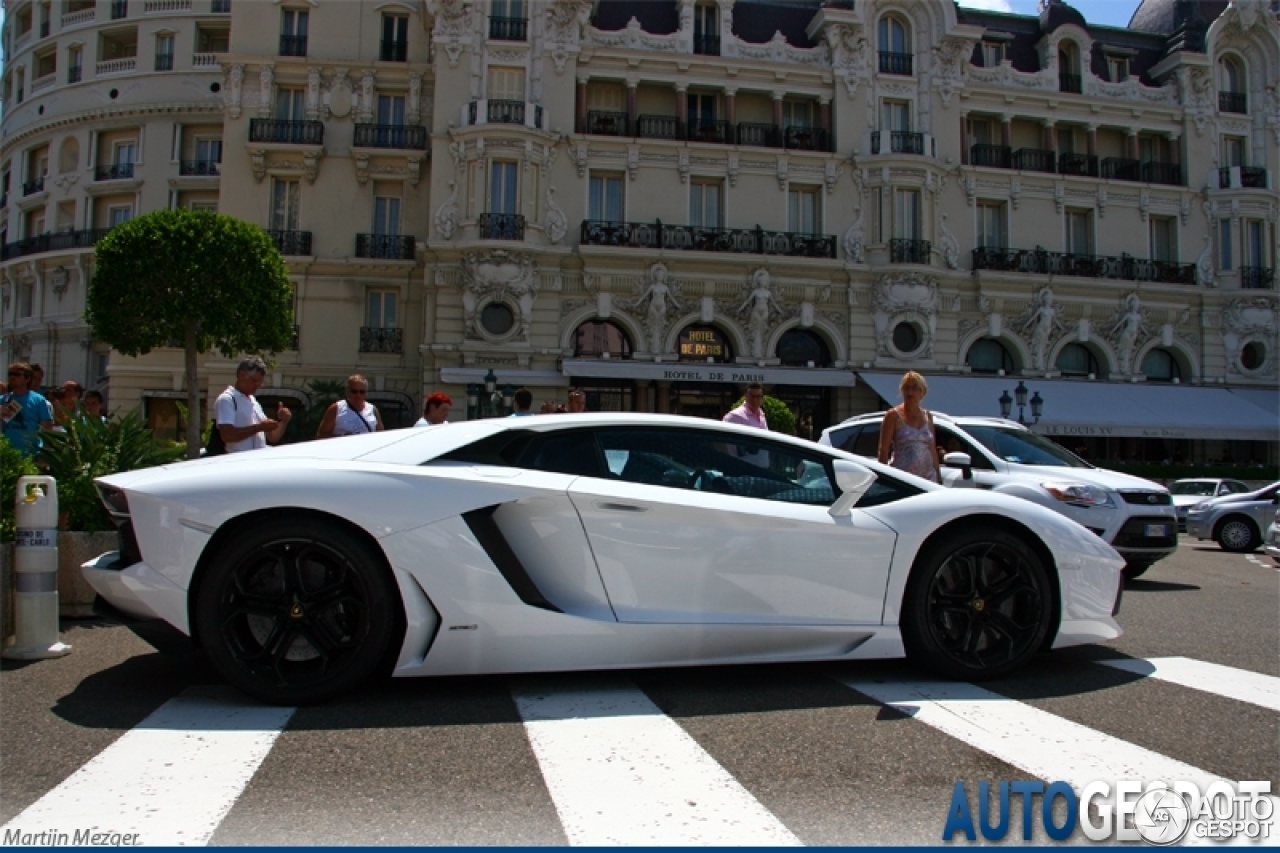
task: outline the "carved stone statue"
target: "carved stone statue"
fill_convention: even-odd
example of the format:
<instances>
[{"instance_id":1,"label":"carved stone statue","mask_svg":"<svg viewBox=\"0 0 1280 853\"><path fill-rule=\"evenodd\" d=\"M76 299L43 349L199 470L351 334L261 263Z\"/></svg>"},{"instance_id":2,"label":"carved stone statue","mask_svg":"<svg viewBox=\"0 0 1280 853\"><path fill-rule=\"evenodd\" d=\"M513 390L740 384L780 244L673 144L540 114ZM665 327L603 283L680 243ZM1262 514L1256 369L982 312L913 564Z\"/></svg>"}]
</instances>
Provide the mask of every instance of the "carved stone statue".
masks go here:
<instances>
[{"instance_id":1,"label":"carved stone statue","mask_svg":"<svg viewBox=\"0 0 1280 853\"><path fill-rule=\"evenodd\" d=\"M1033 365L1035 370L1045 370L1048 350L1055 335L1065 329L1058 317L1058 310L1054 305L1054 294L1048 286L1042 288L1035 303L1029 311L1029 315L1022 327L1023 332L1031 331L1029 340L1033 358Z\"/></svg>"},{"instance_id":2,"label":"carved stone statue","mask_svg":"<svg viewBox=\"0 0 1280 853\"><path fill-rule=\"evenodd\" d=\"M456 231L458 214L457 199L457 182L450 179L449 184L451 191L450 195L437 211L434 218L434 222L437 232L443 240L451 240Z\"/></svg>"},{"instance_id":3,"label":"carved stone statue","mask_svg":"<svg viewBox=\"0 0 1280 853\"><path fill-rule=\"evenodd\" d=\"M1133 375L1133 357L1140 338L1147 330L1145 322L1146 317L1141 307L1141 300L1137 293L1131 292L1124 299L1122 307L1117 313L1117 318L1110 331L1115 337L1116 350L1120 360L1120 372L1124 375Z\"/></svg>"},{"instance_id":4,"label":"carved stone statue","mask_svg":"<svg viewBox=\"0 0 1280 853\"><path fill-rule=\"evenodd\" d=\"M649 346L651 354L662 354L664 349L664 341L669 305L679 310L682 306L674 291L674 284L669 281L668 269L665 264L655 263L649 268L647 282L643 285L639 296L629 304L635 309L645 306L646 329L649 336Z\"/></svg>"},{"instance_id":5,"label":"carved stone statue","mask_svg":"<svg viewBox=\"0 0 1280 853\"><path fill-rule=\"evenodd\" d=\"M1207 287L1215 287L1215 271L1212 256L1212 241L1210 236L1206 234L1204 238L1205 246L1195 262L1196 283Z\"/></svg>"},{"instance_id":6,"label":"carved stone statue","mask_svg":"<svg viewBox=\"0 0 1280 853\"><path fill-rule=\"evenodd\" d=\"M851 263L862 263L864 259L863 228L863 215L861 206L855 206L855 219L845 233L842 241L847 261Z\"/></svg>"},{"instance_id":7,"label":"carved stone statue","mask_svg":"<svg viewBox=\"0 0 1280 853\"><path fill-rule=\"evenodd\" d=\"M544 224L546 234L552 244L559 244L567 232L568 226L567 217L554 201L555 187L550 185L547 190L546 197Z\"/></svg>"},{"instance_id":8,"label":"carved stone statue","mask_svg":"<svg viewBox=\"0 0 1280 853\"><path fill-rule=\"evenodd\" d=\"M773 296L769 271L764 268L759 268L753 274L751 284L746 298L738 308L736 313L740 316L747 312L746 323L751 336L752 357L760 359L765 357L765 341L773 315L782 313Z\"/></svg>"}]
</instances>

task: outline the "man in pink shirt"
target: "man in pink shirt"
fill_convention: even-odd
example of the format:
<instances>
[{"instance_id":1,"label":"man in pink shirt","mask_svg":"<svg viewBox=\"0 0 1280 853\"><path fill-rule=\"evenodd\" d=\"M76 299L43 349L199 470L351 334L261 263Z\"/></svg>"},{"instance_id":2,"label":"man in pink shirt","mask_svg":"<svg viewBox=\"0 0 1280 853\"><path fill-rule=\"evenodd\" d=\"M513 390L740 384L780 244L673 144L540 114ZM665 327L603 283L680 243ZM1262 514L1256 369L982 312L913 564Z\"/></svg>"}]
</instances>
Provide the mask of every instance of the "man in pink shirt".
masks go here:
<instances>
[{"instance_id":1,"label":"man in pink shirt","mask_svg":"<svg viewBox=\"0 0 1280 853\"><path fill-rule=\"evenodd\" d=\"M768 431L769 427L762 406L764 395L763 386L759 383L752 383L747 386L743 405L732 410L722 418L723 422L743 425ZM744 461L764 467L769 465L768 450L759 449L752 452L742 448L736 454Z\"/></svg>"}]
</instances>

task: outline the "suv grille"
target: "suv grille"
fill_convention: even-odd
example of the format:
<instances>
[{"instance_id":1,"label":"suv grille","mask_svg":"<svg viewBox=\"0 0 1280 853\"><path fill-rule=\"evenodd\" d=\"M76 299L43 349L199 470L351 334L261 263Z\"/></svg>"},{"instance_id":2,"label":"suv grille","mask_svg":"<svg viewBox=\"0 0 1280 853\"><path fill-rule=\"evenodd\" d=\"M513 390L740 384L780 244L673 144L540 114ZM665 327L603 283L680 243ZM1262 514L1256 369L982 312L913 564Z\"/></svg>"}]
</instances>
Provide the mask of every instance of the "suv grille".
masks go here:
<instances>
[{"instance_id":1,"label":"suv grille","mask_svg":"<svg viewBox=\"0 0 1280 853\"><path fill-rule=\"evenodd\" d=\"M1140 491L1120 491L1119 493L1126 503L1151 506L1172 504L1172 496L1166 492Z\"/></svg>"}]
</instances>

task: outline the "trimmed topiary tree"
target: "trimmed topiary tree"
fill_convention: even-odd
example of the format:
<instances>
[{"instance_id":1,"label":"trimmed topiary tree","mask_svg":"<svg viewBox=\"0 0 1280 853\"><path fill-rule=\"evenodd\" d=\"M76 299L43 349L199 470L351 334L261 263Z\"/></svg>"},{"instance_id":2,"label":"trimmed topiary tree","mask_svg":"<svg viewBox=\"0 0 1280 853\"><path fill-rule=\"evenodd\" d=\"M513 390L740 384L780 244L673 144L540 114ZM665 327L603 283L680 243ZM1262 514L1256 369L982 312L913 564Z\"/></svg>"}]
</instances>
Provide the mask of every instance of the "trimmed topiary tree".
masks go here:
<instances>
[{"instance_id":1,"label":"trimmed topiary tree","mask_svg":"<svg viewBox=\"0 0 1280 853\"><path fill-rule=\"evenodd\" d=\"M293 291L282 256L264 229L233 217L204 211L164 210L138 217L112 229L96 246L96 270L88 288L87 319L94 336L126 355L135 356L178 341L183 346L189 417L186 428L188 458L199 456L201 428L197 356L215 348L229 359L241 353L276 353L288 347L293 336Z\"/></svg>"}]
</instances>

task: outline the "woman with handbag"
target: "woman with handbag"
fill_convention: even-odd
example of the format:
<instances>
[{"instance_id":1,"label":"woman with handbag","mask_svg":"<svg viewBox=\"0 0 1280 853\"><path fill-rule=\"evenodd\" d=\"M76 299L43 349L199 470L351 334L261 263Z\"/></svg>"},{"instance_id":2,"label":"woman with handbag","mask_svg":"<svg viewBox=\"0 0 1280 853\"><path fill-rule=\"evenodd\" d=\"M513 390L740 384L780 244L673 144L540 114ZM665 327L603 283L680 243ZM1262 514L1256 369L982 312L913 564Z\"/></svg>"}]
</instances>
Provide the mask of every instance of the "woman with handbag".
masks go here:
<instances>
[{"instance_id":1,"label":"woman with handbag","mask_svg":"<svg viewBox=\"0 0 1280 853\"><path fill-rule=\"evenodd\" d=\"M321 439L385 430L380 415L375 406L367 401L368 389L368 381L362 376L356 373L347 379L345 389L345 399L334 402L327 408L317 431L317 438Z\"/></svg>"}]
</instances>

